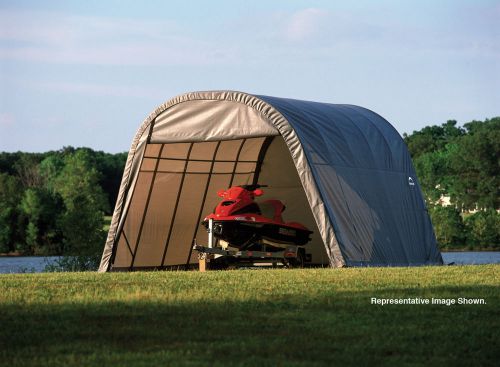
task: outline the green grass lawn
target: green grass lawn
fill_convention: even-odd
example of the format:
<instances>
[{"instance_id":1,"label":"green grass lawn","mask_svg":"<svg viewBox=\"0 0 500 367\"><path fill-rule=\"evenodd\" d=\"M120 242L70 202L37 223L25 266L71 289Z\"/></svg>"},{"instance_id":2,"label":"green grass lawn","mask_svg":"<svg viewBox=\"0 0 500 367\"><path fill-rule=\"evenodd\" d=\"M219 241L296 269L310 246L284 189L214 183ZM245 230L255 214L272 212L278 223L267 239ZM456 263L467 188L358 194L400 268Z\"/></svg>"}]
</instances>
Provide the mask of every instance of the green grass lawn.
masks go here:
<instances>
[{"instance_id":1,"label":"green grass lawn","mask_svg":"<svg viewBox=\"0 0 500 367\"><path fill-rule=\"evenodd\" d=\"M494 366L500 358L500 265L438 267L275 270L246 270L202 273L190 272L82 273L59 273L0 275L0 366L215 366L230 365L253 366L291 366L378 365L401 366L432 365ZM483 298L486 305L371 305L371 297L386 298Z\"/></svg>"}]
</instances>

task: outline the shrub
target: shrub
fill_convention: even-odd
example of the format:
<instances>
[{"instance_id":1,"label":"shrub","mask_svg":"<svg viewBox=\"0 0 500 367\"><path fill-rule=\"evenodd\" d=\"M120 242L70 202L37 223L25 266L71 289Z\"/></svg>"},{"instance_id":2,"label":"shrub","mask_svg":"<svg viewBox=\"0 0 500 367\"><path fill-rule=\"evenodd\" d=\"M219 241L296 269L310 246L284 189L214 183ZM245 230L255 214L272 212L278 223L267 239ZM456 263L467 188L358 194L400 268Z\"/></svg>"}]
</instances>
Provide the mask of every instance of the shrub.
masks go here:
<instances>
[{"instance_id":1,"label":"shrub","mask_svg":"<svg viewBox=\"0 0 500 367\"><path fill-rule=\"evenodd\" d=\"M97 271L100 261L100 254L94 254L92 255L64 256L61 257L45 267L44 272L58 272L81 271Z\"/></svg>"}]
</instances>

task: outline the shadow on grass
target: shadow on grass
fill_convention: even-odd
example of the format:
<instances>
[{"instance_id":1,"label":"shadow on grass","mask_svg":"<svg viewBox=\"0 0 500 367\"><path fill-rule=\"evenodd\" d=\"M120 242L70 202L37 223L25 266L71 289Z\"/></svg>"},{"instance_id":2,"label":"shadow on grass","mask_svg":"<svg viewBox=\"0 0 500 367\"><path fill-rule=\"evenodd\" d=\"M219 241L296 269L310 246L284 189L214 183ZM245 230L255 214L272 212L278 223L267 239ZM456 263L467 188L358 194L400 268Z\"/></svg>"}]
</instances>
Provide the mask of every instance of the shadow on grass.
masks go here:
<instances>
[{"instance_id":1,"label":"shadow on grass","mask_svg":"<svg viewBox=\"0 0 500 367\"><path fill-rule=\"evenodd\" d=\"M7 365L70 366L74 365L101 366L105 363L113 365L192 365L305 366L341 364L354 365L408 365L421 364L494 365L498 359L500 328L498 305L500 298L499 288L490 286L462 287L451 287L403 290L387 289L376 294L365 292L338 292L332 296L320 296L306 299L296 296L234 302L208 300L204 302L131 301L127 302L31 304L3 305L0 310L0 360ZM389 298L430 297L449 298L485 298L487 305L401 305L379 306L370 304L370 297Z\"/></svg>"}]
</instances>

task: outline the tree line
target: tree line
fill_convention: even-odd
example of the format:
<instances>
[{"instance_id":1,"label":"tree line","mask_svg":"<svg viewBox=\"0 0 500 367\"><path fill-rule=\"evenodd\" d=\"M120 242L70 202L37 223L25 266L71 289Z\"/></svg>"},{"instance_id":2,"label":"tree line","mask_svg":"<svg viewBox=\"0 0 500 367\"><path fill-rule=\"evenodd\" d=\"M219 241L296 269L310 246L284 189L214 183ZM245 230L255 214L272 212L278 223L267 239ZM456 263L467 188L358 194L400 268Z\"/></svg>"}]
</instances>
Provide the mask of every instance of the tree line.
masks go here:
<instances>
[{"instance_id":1,"label":"tree line","mask_svg":"<svg viewBox=\"0 0 500 367\"><path fill-rule=\"evenodd\" d=\"M25 255L77 255L95 266L101 253L106 235L103 225L104 215L111 215L116 200L127 153L110 154L86 148L66 147L60 150L43 153L0 153L0 253L19 253ZM456 121L451 120L439 126L428 126L411 134L404 134L404 139L409 149L427 204L437 238L442 249L500 249L500 194L499 154L500 148L500 117L481 121L473 121L458 127ZM449 206L443 206L443 198L449 198Z\"/></svg>"},{"instance_id":2,"label":"tree line","mask_svg":"<svg viewBox=\"0 0 500 367\"><path fill-rule=\"evenodd\" d=\"M500 215L497 211L500 207L500 116L482 121L472 121L460 127L453 119L439 126L428 126L409 135L404 133L404 139L410 152L427 204L437 239L442 249L500 249Z\"/></svg>"},{"instance_id":3,"label":"tree line","mask_svg":"<svg viewBox=\"0 0 500 367\"><path fill-rule=\"evenodd\" d=\"M42 153L0 153L0 253L10 253L15 252L25 255L59 255L80 256L82 261L95 263L104 243L106 234L103 228L103 219L105 214L110 215L116 199L126 158L126 153L110 154L86 148L65 147L61 150Z\"/></svg>"}]
</instances>

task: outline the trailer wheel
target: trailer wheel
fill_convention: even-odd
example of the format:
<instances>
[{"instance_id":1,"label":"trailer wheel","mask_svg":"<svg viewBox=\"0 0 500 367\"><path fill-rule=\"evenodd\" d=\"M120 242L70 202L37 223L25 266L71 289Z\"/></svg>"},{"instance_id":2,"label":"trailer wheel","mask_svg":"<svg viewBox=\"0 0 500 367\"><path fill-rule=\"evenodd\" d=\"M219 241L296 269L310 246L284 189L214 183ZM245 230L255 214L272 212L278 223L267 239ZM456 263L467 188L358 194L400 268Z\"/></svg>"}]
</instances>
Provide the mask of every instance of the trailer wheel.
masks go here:
<instances>
[{"instance_id":1,"label":"trailer wheel","mask_svg":"<svg viewBox=\"0 0 500 367\"><path fill-rule=\"evenodd\" d=\"M227 270L229 267L228 261L224 258L220 257L222 258L215 259L210 262L210 269L213 270Z\"/></svg>"},{"instance_id":2,"label":"trailer wheel","mask_svg":"<svg viewBox=\"0 0 500 367\"><path fill-rule=\"evenodd\" d=\"M292 259L289 259L289 267L292 268L304 268L305 260L305 253L304 249L299 249L297 253L297 257Z\"/></svg>"}]
</instances>

